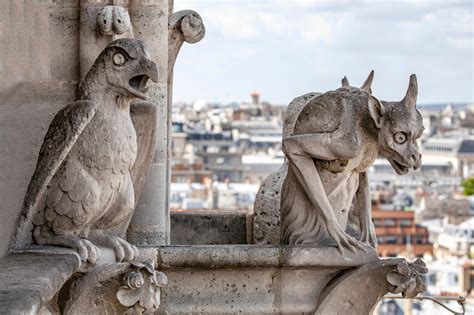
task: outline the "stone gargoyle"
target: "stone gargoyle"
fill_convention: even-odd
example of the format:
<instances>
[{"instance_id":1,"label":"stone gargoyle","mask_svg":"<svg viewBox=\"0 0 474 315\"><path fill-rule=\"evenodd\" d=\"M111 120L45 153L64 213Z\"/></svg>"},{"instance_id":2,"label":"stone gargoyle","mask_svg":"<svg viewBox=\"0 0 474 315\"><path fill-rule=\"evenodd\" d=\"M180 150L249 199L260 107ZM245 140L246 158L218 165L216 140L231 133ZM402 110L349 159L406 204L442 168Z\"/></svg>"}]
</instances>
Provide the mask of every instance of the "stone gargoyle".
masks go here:
<instances>
[{"instance_id":1,"label":"stone gargoyle","mask_svg":"<svg viewBox=\"0 0 474 315\"><path fill-rule=\"evenodd\" d=\"M35 171L27 190L17 231L10 248L15 251L31 244L61 246L76 249L82 260L92 264L96 262L98 254L97 246L113 248L118 261L130 261L138 256L138 249L125 240L126 231L134 211L137 189L143 185L143 173L151 161L154 142L152 133L143 131L147 126L154 127L149 114L155 105L142 101L136 103L136 99L146 100L147 80L157 82L158 74L157 66L150 58L142 41L134 39L118 39L107 45L97 58L79 88L79 99L58 112L50 125L41 148Z\"/></svg>"},{"instance_id":2,"label":"stone gargoyle","mask_svg":"<svg viewBox=\"0 0 474 315\"><path fill-rule=\"evenodd\" d=\"M289 105L283 131L283 150L287 159L281 170L265 180L256 198L254 225L254 242L258 243L320 246L325 247L337 247L342 254L347 250L355 252L368 250L376 247L377 242L371 218L371 206L367 171L379 154L387 159L398 174L406 174L411 167L415 169L421 166L421 158L416 142L423 132L422 117L416 108L417 88L416 75L411 75L407 92L402 102L382 102L372 95L371 86L374 74L373 70L361 88L350 86L346 77L342 81L342 88L325 93L310 93L297 98Z\"/></svg>"},{"instance_id":3,"label":"stone gargoyle","mask_svg":"<svg viewBox=\"0 0 474 315\"><path fill-rule=\"evenodd\" d=\"M293 134L283 139L283 150L289 162L288 173L283 184L281 205L282 223L282 239L284 243L295 245L308 244L335 244L340 251L349 250L366 250L366 244L376 247L376 238L371 218L371 206L367 170L380 154L387 159L398 174L406 174L410 168L418 168L421 164L421 155L418 151L416 140L420 137L423 131L422 118L416 108L417 88L416 75L411 75L406 95L401 102L390 102L380 101L371 94L373 70L361 88L351 87L345 77L341 88L315 97L304 106L296 120Z\"/></svg>"}]
</instances>

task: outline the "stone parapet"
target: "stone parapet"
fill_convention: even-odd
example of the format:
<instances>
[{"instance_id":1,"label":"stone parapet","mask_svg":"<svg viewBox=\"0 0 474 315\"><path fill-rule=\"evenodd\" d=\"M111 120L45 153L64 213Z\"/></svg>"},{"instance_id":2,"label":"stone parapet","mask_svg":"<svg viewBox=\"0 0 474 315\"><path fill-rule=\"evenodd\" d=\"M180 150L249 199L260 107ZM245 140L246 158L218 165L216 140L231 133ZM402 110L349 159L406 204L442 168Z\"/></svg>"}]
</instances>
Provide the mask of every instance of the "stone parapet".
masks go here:
<instances>
[{"instance_id":1,"label":"stone parapet","mask_svg":"<svg viewBox=\"0 0 474 315\"><path fill-rule=\"evenodd\" d=\"M56 248L46 251L33 251L22 253L11 254L0 260L0 314L37 314L43 306L48 303L74 273L78 272L81 265L79 255L72 250Z\"/></svg>"}]
</instances>

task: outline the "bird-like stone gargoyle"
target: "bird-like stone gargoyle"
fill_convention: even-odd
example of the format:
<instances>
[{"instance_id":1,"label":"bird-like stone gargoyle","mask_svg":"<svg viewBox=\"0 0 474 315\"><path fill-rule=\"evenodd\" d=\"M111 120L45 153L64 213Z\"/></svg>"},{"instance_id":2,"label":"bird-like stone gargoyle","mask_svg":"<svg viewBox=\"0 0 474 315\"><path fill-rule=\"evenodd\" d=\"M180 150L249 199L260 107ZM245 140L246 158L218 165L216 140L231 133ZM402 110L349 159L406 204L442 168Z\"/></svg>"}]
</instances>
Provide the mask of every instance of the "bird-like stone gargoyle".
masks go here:
<instances>
[{"instance_id":1,"label":"bird-like stone gargoyle","mask_svg":"<svg viewBox=\"0 0 474 315\"><path fill-rule=\"evenodd\" d=\"M57 113L50 125L41 148L35 171L27 190L17 233L11 245L12 249L18 249L32 243L68 247L77 250L83 261L95 263L98 253L96 245L113 248L118 261L132 261L138 254L138 249L123 239L135 206L135 193L131 172L139 150L137 142L137 135L130 113L130 105L135 98L146 100L147 84L148 78L157 83L158 73L156 64L150 59L143 42L135 39L120 39L110 43L99 55L80 86L80 96L77 101L65 107Z\"/></svg>"},{"instance_id":2,"label":"bird-like stone gargoyle","mask_svg":"<svg viewBox=\"0 0 474 315\"><path fill-rule=\"evenodd\" d=\"M289 162L288 172L282 187L281 208L281 231L282 243L293 245L306 245L337 246L340 252L349 251L368 250L367 246L376 247L376 238L371 218L371 206L367 171L379 154L387 159L398 174L406 174L411 167L415 169L421 166L421 157L416 142L423 132L422 117L416 108L417 88L416 75L411 75L406 95L401 102L390 102L380 101L371 94L373 70L361 88L351 87L345 77L342 81L342 87L334 91L311 96L298 115L294 128L294 133L283 138L283 150Z\"/></svg>"}]
</instances>

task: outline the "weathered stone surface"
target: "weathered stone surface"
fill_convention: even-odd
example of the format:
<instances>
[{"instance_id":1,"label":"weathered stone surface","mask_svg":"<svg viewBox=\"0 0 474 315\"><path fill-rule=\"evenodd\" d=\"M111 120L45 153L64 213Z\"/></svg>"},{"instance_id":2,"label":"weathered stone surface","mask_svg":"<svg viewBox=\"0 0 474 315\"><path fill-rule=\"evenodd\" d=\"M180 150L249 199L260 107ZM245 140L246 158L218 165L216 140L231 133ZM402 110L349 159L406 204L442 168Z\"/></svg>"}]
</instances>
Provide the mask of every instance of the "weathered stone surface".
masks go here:
<instances>
[{"instance_id":1,"label":"weathered stone surface","mask_svg":"<svg viewBox=\"0 0 474 315\"><path fill-rule=\"evenodd\" d=\"M175 62L183 43L186 42L192 44L199 42L205 37L205 28L201 16L196 12L192 10L181 10L183 11L174 12L169 18L169 36L168 49L169 65L168 63L169 82L172 83L173 74L173 70Z\"/></svg>"},{"instance_id":2,"label":"weathered stone surface","mask_svg":"<svg viewBox=\"0 0 474 315\"><path fill-rule=\"evenodd\" d=\"M284 314L310 312L315 309L317 296L334 275L349 267L327 267L318 263L323 256L330 253L315 254L314 248L285 248L249 245L229 245L227 246L175 246L159 248L158 259L159 269L164 271L170 279L169 285L162 290L162 304L158 314L181 313L185 314L198 313L220 314L238 312L245 314L268 313Z\"/></svg>"},{"instance_id":3,"label":"weathered stone surface","mask_svg":"<svg viewBox=\"0 0 474 315\"><path fill-rule=\"evenodd\" d=\"M320 295L317 309L315 315L336 314L371 314L380 299L389 292L396 293L402 293L404 297L409 293L413 297L420 293L425 291L425 283L420 276L427 272L426 267L422 261L418 260L413 263L409 263L404 259L384 259L375 263L369 264L345 273L327 286ZM395 292L392 285L387 280L387 276L404 269L408 269L406 277L399 288L403 287L400 291ZM418 283L418 284L409 289L411 282Z\"/></svg>"},{"instance_id":4,"label":"weathered stone surface","mask_svg":"<svg viewBox=\"0 0 474 315\"><path fill-rule=\"evenodd\" d=\"M276 245L280 243L281 225L280 207L281 201L281 189L287 173L288 163L285 161L281 168L277 172L270 175L263 181L257 193L254 206L253 229L253 244L271 244Z\"/></svg>"},{"instance_id":5,"label":"weathered stone surface","mask_svg":"<svg viewBox=\"0 0 474 315\"><path fill-rule=\"evenodd\" d=\"M115 254L111 248L98 247L98 259L94 266L82 262L80 256L74 251L66 248L38 246L34 245L15 252L0 260L0 313L5 314L79 314L102 314L111 312L115 314L139 314L156 310L160 303L160 289L167 284L167 276L155 269L157 250L150 248L145 249L141 248L134 262L128 263L122 262L116 263Z\"/></svg>"},{"instance_id":6,"label":"weathered stone surface","mask_svg":"<svg viewBox=\"0 0 474 315\"><path fill-rule=\"evenodd\" d=\"M30 1L11 1L5 4L0 12L0 36L3 42L9 43L0 50L0 133L8 137L1 137L0 166L6 170L0 173L1 217L5 225L1 228L0 256L4 255L7 251L28 182L34 170L36 155L49 123L59 109L69 102L76 100L78 85L102 49L118 35L104 35L97 31L97 15L107 4L115 4L128 10L135 37L145 42L152 59L159 67L159 83L149 88L150 101L157 105L155 112L155 139L157 144L156 157L152 166L154 175L160 179L152 181L146 191L153 192L155 199L143 198L136 212L137 216L131 224L133 230L129 236L140 234L133 242L143 236L152 241L145 244L164 244L169 235L169 217L167 211L167 184L169 135L168 80L168 25L172 2L165 0L131 0L52 1L34 0ZM152 213L141 216L142 209ZM23 24L28 21L28 28ZM143 225L142 233L138 233Z\"/></svg>"},{"instance_id":7,"label":"weathered stone surface","mask_svg":"<svg viewBox=\"0 0 474 315\"><path fill-rule=\"evenodd\" d=\"M343 251L348 250L358 250L362 255L368 246L376 247L376 239L370 213L370 198L367 174L367 170L380 153L387 158L399 174L405 174L409 168L419 168L421 161L421 156L417 150L415 140L420 136L423 129L420 115L416 108L417 84L415 75L411 75L406 97L400 102L381 102L371 95L371 85L373 78L373 71L361 88L351 87L345 77L341 89L322 94L310 93L295 99L289 106L283 132L283 151L288 159L286 175L284 167L265 181L264 186L270 185L269 189L261 190L256 200L254 226L254 243L276 243L278 230L280 228L280 242L285 244L331 246L336 246ZM274 179L285 177L280 189L280 183ZM280 207L274 205L278 203L280 197ZM279 228L278 224L279 215L281 223Z\"/></svg>"},{"instance_id":8,"label":"weathered stone surface","mask_svg":"<svg viewBox=\"0 0 474 315\"><path fill-rule=\"evenodd\" d=\"M34 242L43 245L57 245L76 249L84 261L88 261L93 264L97 259L97 249L91 240L98 245L115 248L118 260L132 260L138 253L137 249L123 239L135 206L133 180L131 173L137 154L149 152L138 148L136 131L130 116L130 103L135 98L146 99L146 83L149 78L156 82L158 74L156 65L148 59L143 42L131 39L121 39L110 43L99 56L81 85L79 100L63 108L55 117L49 128L40 151L36 169L26 193L18 230L11 248L17 249ZM148 145L154 141L140 141Z\"/></svg>"},{"instance_id":9,"label":"weathered stone surface","mask_svg":"<svg viewBox=\"0 0 474 315\"><path fill-rule=\"evenodd\" d=\"M338 273L338 269L292 268L263 268L247 269L216 269L212 270L192 269L170 270L165 271L170 280L169 284L162 292L161 306L157 314L308 314L315 310L317 298L326 284Z\"/></svg>"},{"instance_id":10,"label":"weathered stone surface","mask_svg":"<svg viewBox=\"0 0 474 315\"><path fill-rule=\"evenodd\" d=\"M411 76L406 96L399 102L390 102L380 101L371 95L373 70L361 88L355 88L348 85L347 79L343 80L343 87L334 91L325 93L314 98L304 106L297 118L293 134L283 138L283 150L289 161L288 172L282 187L281 212L281 228L282 242L288 244L317 244L329 246L337 246L341 251L356 250L363 254L367 246L375 247L377 242L371 218L371 206L367 170L379 155L385 156L398 174L406 174L411 167L415 169L421 166L421 155L418 150L415 140L419 138L423 130L421 115L416 109L417 86L416 75Z\"/></svg>"},{"instance_id":11,"label":"weathered stone surface","mask_svg":"<svg viewBox=\"0 0 474 315\"><path fill-rule=\"evenodd\" d=\"M103 314L107 312L130 314L156 308L161 304L157 314L234 313L253 314L257 313L274 314L312 313L317 309L320 314L344 313L359 315L366 315L387 291L405 294L417 293L424 288L424 281L414 287L415 291L410 291L412 281L416 283L426 271L419 261L411 264L402 259L379 260L374 251L365 257L356 256L340 258L336 248L242 245L209 246L170 246L140 250L138 261L147 261L152 263L116 263L112 249L100 248L99 262L93 268L82 265L79 256L73 250L51 247L32 247L21 253L11 254L0 262L0 312L8 314L22 312L35 315L40 308L54 313L75 314ZM330 256L335 257L339 263L332 266ZM24 268L29 268L28 277L23 279ZM156 272L154 266L166 274Z\"/></svg>"},{"instance_id":12,"label":"weathered stone surface","mask_svg":"<svg viewBox=\"0 0 474 315\"><path fill-rule=\"evenodd\" d=\"M120 263L102 264L95 267L86 274L71 280L72 283L64 288L59 294L61 298L58 303L61 314L82 314L86 312L88 314L149 314L154 312L160 307L160 288L164 287L168 282L166 275L155 270L152 263L131 262L129 263Z\"/></svg>"},{"instance_id":13,"label":"weathered stone surface","mask_svg":"<svg viewBox=\"0 0 474 315\"><path fill-rule=\"evenodd\" d=\"M12 94L5 101L0 97L1 104L0 109L0 148L0 241L0 257L4 256L8 250L12 236L15 230L19 214L29 181L34 171L40 145L52 118L64 105L75 97L75 87L71 84L59 84L53 88L49 83L37 84L26 83L17 86Z\"/></svg>"},{"instance_id":14,"label":"weathered stone surface","mask_svg":"<svg viewBox=\"0 0 474 315\"><path fill-rule=\"evenodd\" d=\"M127 10L120 6L113 5L109 5L102 8L100 12L97 15L96 21L97 29L102 35L115 36L121 36L128 38L133 38L133 27L131 23L130 17Z\"/></svg>"},{"instance_id":15,"label":"weathered stone surface","mask_svg":"<svg viewBox=\"0 0 474 315\"><path fill-rule=\"evenodd\" d=\"M390 290L390 285L387 281L387 275L406 263L405 259L395 259L379 260L374 250L365 257L355 254L351 260L346 256L342 257L335 248L296 247L292 246L238 245L216 246L170 246L158 248L158 268L166 273L170 280L169 285L162 289L161 307L157 314L192 314L201 313L218 314L238 312L244 314L287 314L314 313L318 308L319 314L345 314L366 315L377 303L382 296Z\"/></svg>"},{"instance_id":16,"label":"weathered stone surface","mask_svg":"<svg viewBox=\"0 0 474 315\"><path fill-rule=\"evenodd\" d=\"M37 314L43 305L49 302L64 284L74 273L78 271L81 265L80 258L74 251L65 249L54 248L45 252L35 251L37 252L9 254L6 258L0 259L0 314Z\"/></svg>"},{"instance_id":17,"label":"weathered stone surface","mask_svg":"<svg viewBox=\"0 0 474 315\"><path fill-rule=\"evenodd\" d=\"M288 162L286 159L281 168L275 173L268 176L263 182L256 196L254 209L253 230L253 244L269 244L276 245L280 244L281 234L281 196L282 186L287 174L288 168ZM283 129L283 138L293 134L297 118L304 107L309 101L319 95L319 93L309 93L302 96L295 98L289 105L287 109Z\"/></svg>"},{"instance_id":18,"label":"weathered stone surface","mask_svg":"<svg viewBox=\"0 0 474 315\"><path fill-rule=\"evenodd\" d=\"M377 254L375 250L369 248L366 255L349 254L345 256L341 255L336 248L328 247L280 246L254 245L195 245L191 246L167 246L158 248L158 260L157 262L159 269L178 268L204 268L208 269L221 268L240 268L249 267L253 268L286 267L326 267L347 268L353 266L360 266L378 260Z\"/></svg>"},{"instance_id":19,"label":"weathered stone surface","mask_svg":"<svg viewBox=\"0 0 474 315\"><path fill-rule=\"evenodd\" d=\"M158 84L151 86L148 93L150 98L157 106L155 113L156 119L155 147L152 161L133 217L128 232L128 238L131 243L142 246L155 246L169 244L169 220L168 197L168 172L170 168L168 162L168 149L170 145L169 128L168 123L170 119L171 105L168 101L168 68L169 64L168 51L168 18L170 14L170 2L166 0L136 0L130 2L128 9L132 23L135 38L141 39L146 43L153 60L158 66L159 77Z\"/></svg>"},{"instance_id":20,"label":"weathered stone surface","mask_svg":"<svg viewBox=\"0 0 474 315\"><path fill-rule=\"evenodd\" d=\"M200 245L223 244L247 244L247 217L246 213L180 213L176 212L171 214L171 245Z\"/></svg>"}]
</instances>

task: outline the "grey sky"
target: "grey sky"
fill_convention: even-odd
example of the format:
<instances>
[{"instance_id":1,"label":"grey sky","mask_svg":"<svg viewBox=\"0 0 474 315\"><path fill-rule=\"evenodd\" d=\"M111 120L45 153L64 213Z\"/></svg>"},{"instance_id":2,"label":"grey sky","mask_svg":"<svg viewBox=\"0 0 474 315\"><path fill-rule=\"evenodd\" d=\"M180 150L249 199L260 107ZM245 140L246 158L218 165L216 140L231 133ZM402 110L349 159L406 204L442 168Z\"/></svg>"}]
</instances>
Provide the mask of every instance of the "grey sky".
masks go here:
<instances>
[{"instance_id":1,"label":"grey sky","mask_svg":"<svg viewBox=\"0 0 474 315\"><path fill-rule=\"evenodd\" d=\"M191 101L202 99L209 101L227 102L248 100L250 92L255 89L261 93L263 99L274 103L287 104L292 98L311 91L324 92L338 87L342 76L346 75L352 85L360 85L371 69L375 70L373 89L375 95L384 100L397 100L403 98L410 73L417 73L419 84L419 103L460 102L474 102L474 26L473 22L474 0L460 1L351 1L275 0L175 0L175 10L193 9L199 12L203 18L207 31L206 36L199 44L183 46L175 66L174 101Z\"/></svg>"}]
</instances>

